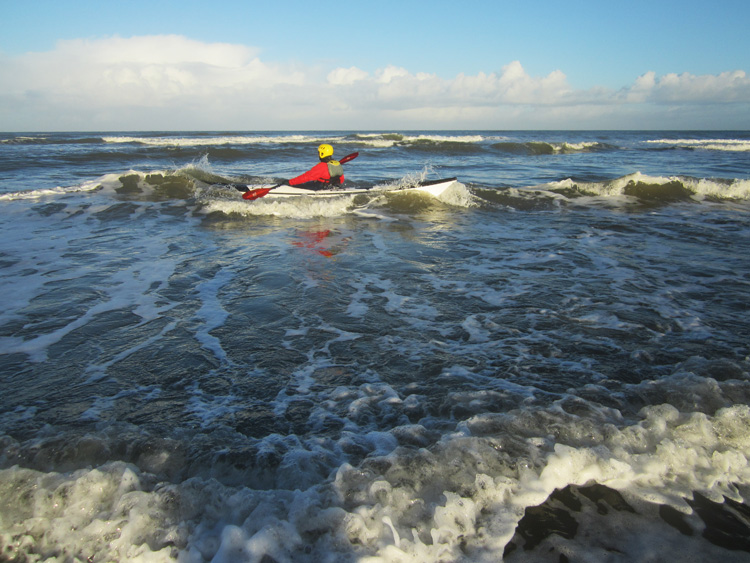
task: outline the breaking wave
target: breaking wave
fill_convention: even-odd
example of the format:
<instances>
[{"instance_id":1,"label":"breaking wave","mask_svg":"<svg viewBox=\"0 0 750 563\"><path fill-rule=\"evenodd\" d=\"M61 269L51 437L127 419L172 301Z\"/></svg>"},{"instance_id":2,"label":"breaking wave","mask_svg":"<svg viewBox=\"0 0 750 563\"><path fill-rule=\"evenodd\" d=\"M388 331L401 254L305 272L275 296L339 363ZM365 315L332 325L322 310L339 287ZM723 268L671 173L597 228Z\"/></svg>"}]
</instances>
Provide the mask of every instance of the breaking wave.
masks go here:
<instances>
[{"instance_id":1,"label":"breaking wave","mask_svg":"<svg viewBox=\"0 0 750 563\"><path fill-rule=\"evenodd\" d=\"M655 145L661 148L672 148L709 150L737 152L750 152L750 140L746 139L718 139L658 139L646 141L648 145Z\"/></svg>"},{"instance_id":2,"label":"breaking wave","mask_svg":"<svg viewBox=\"0 0 750 563\"><path fill-rule=\"evenodd\" d=\"M555 143L551 142L536 141L532 142L521 142L503 141L492 145L493 148L501 152L519 155L527 155L536 156L541 155L570 154L586 152L596 152L612 150L618 150L616 146L600 142L580 142L576 143L562 142Z\"/></svg>"}]
</instances>

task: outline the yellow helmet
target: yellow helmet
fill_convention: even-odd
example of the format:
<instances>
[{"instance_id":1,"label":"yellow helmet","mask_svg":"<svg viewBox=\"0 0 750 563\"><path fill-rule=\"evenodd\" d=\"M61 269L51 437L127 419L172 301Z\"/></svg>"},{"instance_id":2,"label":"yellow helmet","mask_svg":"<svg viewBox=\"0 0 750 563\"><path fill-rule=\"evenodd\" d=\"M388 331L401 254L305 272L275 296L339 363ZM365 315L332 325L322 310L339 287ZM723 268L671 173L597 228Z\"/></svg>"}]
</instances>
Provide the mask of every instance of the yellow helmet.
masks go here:
<instances>
[{"instance_id":1,"label":"yellow helmet","mask_svg":"<svg viewBox=\"0 0 750 563\"><path fill-rule=\"evenodd\" d=\"M318 148L319 154L319 158L322 159L333 156L334 151L332 146L327 144L321 144Z\"/></svg>"}]
</instances>

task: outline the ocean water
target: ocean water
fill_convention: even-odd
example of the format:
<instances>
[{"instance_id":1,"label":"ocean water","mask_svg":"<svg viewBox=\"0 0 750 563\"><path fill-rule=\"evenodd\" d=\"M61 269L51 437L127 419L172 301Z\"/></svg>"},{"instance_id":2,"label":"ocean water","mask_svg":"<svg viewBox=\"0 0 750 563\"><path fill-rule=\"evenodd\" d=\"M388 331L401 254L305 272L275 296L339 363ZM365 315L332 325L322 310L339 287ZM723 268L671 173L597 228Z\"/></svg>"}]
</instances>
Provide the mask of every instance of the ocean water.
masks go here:
<instances>
[{"instance_id":1,"label":"ocean water","mask_svg":"<svg viewBox=\"0 0 750 563\"><path fill-rule=\"evenodd\" d=\"M444 132L210 132L0 134L0 561L349 562L566 562L749 561L750 550L750 132L520 132L452 131ZM360 152L345 168L349 187L407 186L422 178L458 177L459 182L441 196L381 191L326 200L244 200L224 182L269 183L294 176L312 166L320 142L334 144L337 156Z\"/></svg>"}]
</instances>

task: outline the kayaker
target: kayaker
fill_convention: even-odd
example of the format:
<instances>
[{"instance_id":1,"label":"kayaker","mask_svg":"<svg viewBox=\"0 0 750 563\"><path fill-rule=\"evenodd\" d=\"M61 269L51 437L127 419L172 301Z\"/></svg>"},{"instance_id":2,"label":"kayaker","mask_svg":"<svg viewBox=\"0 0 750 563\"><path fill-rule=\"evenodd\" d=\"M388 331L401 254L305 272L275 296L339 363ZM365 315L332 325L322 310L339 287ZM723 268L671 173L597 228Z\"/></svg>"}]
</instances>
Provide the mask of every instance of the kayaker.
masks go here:
<instances>
[{"instance_id":1,"label":"kayaker","mask_svg":"<svg viewBox=\"0 0 750 563\"><path fill-rule=\"evenodd\" d=\"M327 144L321 144L318 148L319 160L321 161L308 171L301 175L287 181L288 185L300 187L313 190L328 189L337 186L341 186L344 181L343 167L339 161L333 160L333 155L334 151L332 146Z\"/></svg>"}]
</instances>

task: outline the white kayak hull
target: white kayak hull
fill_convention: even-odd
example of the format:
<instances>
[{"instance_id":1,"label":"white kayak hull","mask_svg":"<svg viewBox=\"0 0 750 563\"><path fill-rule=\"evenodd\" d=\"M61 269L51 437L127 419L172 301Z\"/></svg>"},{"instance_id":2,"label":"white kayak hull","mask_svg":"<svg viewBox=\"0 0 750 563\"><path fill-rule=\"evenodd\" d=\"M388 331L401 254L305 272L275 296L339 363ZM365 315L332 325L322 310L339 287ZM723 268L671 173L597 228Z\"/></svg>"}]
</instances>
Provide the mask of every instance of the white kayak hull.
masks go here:
<instances>
[{"instance_id":1,"label":"white kayak hull","mask_svg":"<svg viewBox=\"0 0 750 563\"><path fill-rule=\"evenodd\" d=\"M285 185L274 187L261 198L265 199L299 197L327 198L361 194L369 194L373 195L398 192L425 192L437 198L457 181L456 177L438 180L424 181L410 187L375 187L367 189L344 189L322 190L312 190ZM250 190L262 188L270 188L270 185L246 186Z\"/></svg>"}]
</instances>

